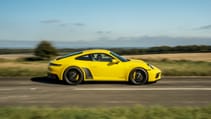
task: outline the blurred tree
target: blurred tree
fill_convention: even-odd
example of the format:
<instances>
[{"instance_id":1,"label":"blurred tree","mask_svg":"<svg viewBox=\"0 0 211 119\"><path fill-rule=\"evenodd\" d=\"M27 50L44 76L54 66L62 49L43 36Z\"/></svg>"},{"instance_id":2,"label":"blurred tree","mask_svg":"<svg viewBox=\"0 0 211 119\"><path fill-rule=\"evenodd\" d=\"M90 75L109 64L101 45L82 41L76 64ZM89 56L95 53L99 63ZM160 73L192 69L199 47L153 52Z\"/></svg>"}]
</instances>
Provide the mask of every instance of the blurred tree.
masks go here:
<instances>
[{"instance_id":1,"label":"blurred tree","mask_svg":"<svg viewBox=\"0 0 211 119\"><path fill-rule=\"evenodd\" d=\"M34 54L39 57L43 59L49 59L53 56L54 56L58 55L57 51L55 47L53 47L51 43L47 41L41 41L37 46L34 51Z\"/></svg>"}]
</instances>

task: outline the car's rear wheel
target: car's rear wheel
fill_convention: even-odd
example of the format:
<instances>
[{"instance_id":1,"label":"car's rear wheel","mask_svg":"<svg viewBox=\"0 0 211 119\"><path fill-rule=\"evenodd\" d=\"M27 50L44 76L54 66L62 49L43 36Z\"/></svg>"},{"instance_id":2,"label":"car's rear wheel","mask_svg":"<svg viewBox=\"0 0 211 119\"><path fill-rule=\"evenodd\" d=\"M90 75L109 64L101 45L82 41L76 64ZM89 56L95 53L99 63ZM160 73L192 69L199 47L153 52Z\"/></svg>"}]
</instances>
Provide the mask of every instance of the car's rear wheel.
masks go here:
<instances>
[{"instance_id":1,"label":"car's rear wheel","mask_svg":"<svg viewBox=\"0 0 211 119\"><path fill-rule=\"evenodd\" d=\"M147 73L144 69L140 68L136 68L132 70L129 75L129 80L132 84L139 85L147 83L148 79L148 74Z\"/></svg>"},{"instance_id":2,"label":"car's rear wheel","mask_svg":"<svg viewBox=\"0 0 211 119\"><path fill-rule=\"evenodd\" d=\"M80 68L76 67L70 67L66 69L63 76L66 83L71 84L69 85L74 85L79 84L84 80L84 76L82 70L81 72Z\"/></svg>"}]
</instances>

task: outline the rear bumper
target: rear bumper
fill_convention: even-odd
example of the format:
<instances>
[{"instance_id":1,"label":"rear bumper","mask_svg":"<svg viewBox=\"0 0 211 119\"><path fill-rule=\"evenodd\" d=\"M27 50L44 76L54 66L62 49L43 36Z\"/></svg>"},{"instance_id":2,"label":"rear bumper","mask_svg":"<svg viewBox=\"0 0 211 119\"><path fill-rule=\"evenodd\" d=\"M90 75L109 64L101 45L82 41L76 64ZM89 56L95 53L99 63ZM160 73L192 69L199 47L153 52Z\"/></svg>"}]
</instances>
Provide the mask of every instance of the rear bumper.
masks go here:
<instances>
[{"instance_id":1,"label":"rear bumper","mask_svg":"<svg viewBox=\"0 0 211 119\"><path fill-rule=\"evenodd\" d=\"M59 79L57 75L56 74L48 73L48 78L58 80Z\"/></svg>"},{"instance_id":2,"label":"rear bumper","mask_svg":"<svg viewBox=\"0 0 211 119\"><path fill-rule=\"evenodd\" d=\"M62 80L61 74L62 72L62 68L64 67L58 66L49 66L48 69L48 73L49 77L54 78L58 78L56 79Z\"/></svg>"}]
</instances>

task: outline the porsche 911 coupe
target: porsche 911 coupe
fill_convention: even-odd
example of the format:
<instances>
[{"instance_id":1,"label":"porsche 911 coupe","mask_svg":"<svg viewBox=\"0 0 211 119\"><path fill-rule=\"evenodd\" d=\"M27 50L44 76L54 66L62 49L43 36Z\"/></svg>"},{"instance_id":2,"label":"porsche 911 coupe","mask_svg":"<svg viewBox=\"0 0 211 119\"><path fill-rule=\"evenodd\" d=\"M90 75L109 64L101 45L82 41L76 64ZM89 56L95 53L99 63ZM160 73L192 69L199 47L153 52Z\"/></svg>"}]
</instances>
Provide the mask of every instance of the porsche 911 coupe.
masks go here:
<instances>
[{"instance_id":1,"label":"porsche 911 coupe","mask_svg":"<svg viewBox=\"0 0 211 119\"><path fill-rule=\"evenodd\" d=\"M59 57L49 62L48 71L48 76L51 78L56 78L60 80L64 80L67 83L72 85L76 84L80 84L83 81L127 81L133 84L144 84L150 82L155 82L161 79L161 70L156 67L141 60L127 59L113 52L108 50L98 49L94 49L90 50L87 50L75 52L62 56Z\"/></svg>"}]
</instances>

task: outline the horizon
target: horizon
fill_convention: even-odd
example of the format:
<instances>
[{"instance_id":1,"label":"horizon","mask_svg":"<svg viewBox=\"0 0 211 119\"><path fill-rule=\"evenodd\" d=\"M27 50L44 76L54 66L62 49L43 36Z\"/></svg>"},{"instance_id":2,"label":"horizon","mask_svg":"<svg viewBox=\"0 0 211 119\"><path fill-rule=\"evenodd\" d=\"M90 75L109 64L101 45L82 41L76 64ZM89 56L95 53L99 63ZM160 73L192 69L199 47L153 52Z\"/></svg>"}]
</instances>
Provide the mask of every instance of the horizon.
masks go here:
<instances>
[{"instance_id":1,"label":"horizon","mask_svg":"<svg viewBox=\"0 0 211 119\"><path fill-rule=\"evenodd\" d=\"M76 0L53 0L55 1L47 0L35 0L31 1L27 0L21 0L17 1L1 1L0 8L0 34L0 48L5 41L10 42L24 42L38 42L42 40L47 40L51 42L74 42L76 46L77 43L92 44L92 42L97 42L96 45L100 46L104 45L106 47L110 45L119 46L126 46L125 41L128 43L128 47L136 47L138 44L141 47L149 47L155 45L168 45L172 46L185 44L190 45L211 45L211 17L210 13L211 9L211 0L185 0L174 0L170 1L162 0L132 0L134 1L126 0L125 1L119 0ZM133 43L140 40L143 43ZM197 41L197 39L204 39L201 41ZM109 42L114 40L114 44ZM11 47L16 46L8 44ZM155 41L156 37L158 40Z\"/></svg>"},{"instance_id":2,"label":"horizon","mask_svg":"<svg viewBox=\"0 0 211 119\"><path fill-rule=\"evenodd\" d=\"M194 38L182 37L174 37L176 38L168 37L141 37L137 38L133 38L132 40L125 39L109 40L105 40L85 41L48 41L56 48L60 48L58 49L67 48L71 48L75 49L80 48L145 48L161 46L166 46L173 47L178 46L203 45L209 46L211 38L207 37L208 38L202 38L198 37ZM38 45L40 41L33 41L21 40L23 41L17 40L2 40L0 44L0 49L9 49L16 48L20 49L25 48L33 49L34 48ZM162 43L165 42L165 44Z\"/></svg>"}]
</instances>

